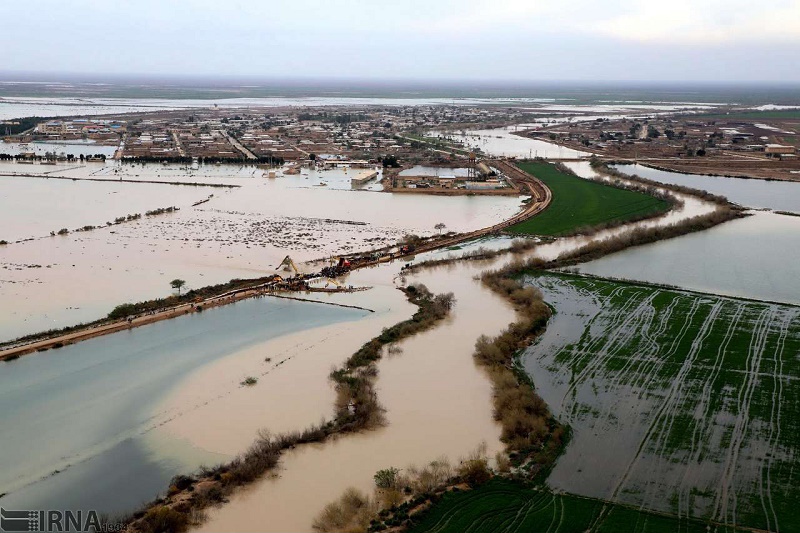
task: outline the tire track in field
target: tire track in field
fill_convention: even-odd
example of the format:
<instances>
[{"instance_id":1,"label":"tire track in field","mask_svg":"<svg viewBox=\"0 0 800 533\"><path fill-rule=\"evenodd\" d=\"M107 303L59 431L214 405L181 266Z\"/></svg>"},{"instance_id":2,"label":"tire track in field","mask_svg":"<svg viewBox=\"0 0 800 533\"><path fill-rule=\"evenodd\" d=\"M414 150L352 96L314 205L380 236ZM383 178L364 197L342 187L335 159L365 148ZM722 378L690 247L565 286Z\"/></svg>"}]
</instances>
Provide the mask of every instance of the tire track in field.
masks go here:
<instances>
[{"instance_id":1,"label":"tire track in field","mask_svg":"<svg viewBox=\"0 0 800 533\"><path fill-rule=\"evenodd\" d=\"M703 456L704 443L708 442L708 436L713 430L716 425L710 414L713 385L720 375L728 348L745 310L745 305L736 301L736 308L729 320L728 327L718 347L715 359L708 377L705 381L700 395L698 399L698 410L701 414L698 418L699 422L694 427L691 439L691 447L692 453L677 491L679 500L678 509L678 514L680 518L680 509L684 501L687 508L687 517L692 515L690 496L690 492L693 487L688 484L692 465L699 465L702 454Z\"/></svg>"},{"instance_id":2,"label":"tire track in field","mask_svg":"<svg viewBox=\"0 0 800 533\"><path fill-rule=\"evenodd\" d=\"M649 391L646 385L653 382L653 377L658 375L664 365L664 359L659 356L661 345L660 340L665 334L673 313L679 301L679 297L674 297L670 303L659 318L659 324L655 331L651 334L648 330L644 332L647 338L648 342L652 344L653 351L642 366L637 372L631 385L637 391L637 401L641 402Z\"/></svg>"},{"instance_id":3,"label":"tire track in field","mask_svg":"<svg viewBox=\"0 0 800 533\"><path fill-rule=\"evenodd\" d=\"M630 396L626 394L617 394L619 390L626 386L636 387L629 382L638 378L641 368L632 369L642 362L653 358L657 353L659 346L653 339L649 331L653 324L656 317L656 309L652 302L661 292L657 291L642 303L645 307L635 320L636 324L630 324L628 337L617 342L616 347L609 351L609 359L615 356L628 345L637 334L644 340L631 348L632 353L635 349L646 350L644 356L631 353L622 368L604 374L607 379L604 387L605 397L611 399L606 404L604 413L597 417L597 422L603 422L601 429L608 430L615 412L619 412L620 404L629 401ZM662 320L659 324L659 330L664 323ZM641 349L638 344L646 344ZM597 428L600 424L593 426Z\"/></svg>"},{"instance_id":4,"label":"tire track in field","mask_svg":"<svg viewBox=\"0 0 800 533\"><path fill-rule=\"evenodd\" d=\"M600 320L605 322L605 326L601 335L597 336L581 349L576 351L581 359L589 358L587 364L572 380L561 401L562 412L567 414L567 423L574 420L574 411L578 406L577 402L570 403L568 411L565 407L568 398L576 393L578 386L599 369L603 368L610 357L610 352L603 348L613 346L618 339L629 339L633 334L630 327L631 323L639 320L639 315L648 305L648 298L637 303L636 297L645 295L641 292L637 292L629 298L625 305L617 309L621 310L604 320L602 313L597 315L594 320Z\"/></svg>"},{"instance_id":5,"label":"tire track in field","mask_svg":"<svg viewBox=\"0 0 800 533\"><path fill-rule=\"evenodd\" d=\"M739 454L744 443L750 419L750 405L758 380L758 373L766 344L768 339L769 326L774 310L770 308L766 308L761 312L753 330L754 334L749 347L746 365L747 371L745 384L741 387L737 396L737 408L736 419L732 432L731 439L726 456L720 487L715 503L713 516L725 525L736 526L737 499L733 481L736 471Z\"/></svg>"},{"instance_id":6,"label":"tire track in field","mask_svg":"<svg viewBox=\"0 0 800 533\"><path fill-rule=\"evenodd\" d=\"M685 360L674 380L671 391L665 403L665 408L660 414L659 418L653 424L660 428L655 433L652 446L654 447L653 455L657 457L662 464L670 462L669 454L667 449L677 416L683 412L684 392L689 386L692 372L695 368L695 363L702 352L703 346L723 308L723 301L719 300L712 305L706 318L697 333L691 344ZM648 482L648 489L649 497L648 506L652 509L654 500L658 495L658 483ZM680 500L677 515L681 515Z\"/></svg>"},{"instance_id":7,"label":"tire track in field","mask_svg":"<svg viewBox=\"0 0 800 533\"><path fill-rule=\"evenodd\" d=\"M669 402L662 402L655 415L652 419L644 435L640 441L634 456L628 464L622 476L615 486L608 500L616 501L621 490L626 485L632 474L642 457L645 448L655 430L655 426L657 422L661 417ZM687 314L685 321L675 339L673 339L670 349L663 359L666 360L677 350L677 347L689 331L695 315L700 305L699 300L693 299L691 308ZM589 530L595 530L605 519L610 507L606 502ZM679 372L688 372L688 358L684 362ZM675 379L667 394L667 398L673 394L675 381Z\"/></svg>"},{"instance_id":8,"label":"tire track in field","mask_svg":"<svg viewBox=\"0 0 800 533\"><path fill-rule=\"evenodd\" d=\"M771 475L773 460L778 451L781 429L781 411L783 400L783 384L784 378L783 374L784 362L783 355L791 323L797 318L799 312L795 311L784 316L780 324L780 333L776 344L775 359L775 370L773 374L773 393L770 417L770 430L767 443L769 451L762 467L761 484L766 477L766 489L767 501L765 502L763 488L760 492L762 507L765 514L768 530L770 525L769 515L771 514L775 532L780 533L780 528L777 513L774 507L772 496L772 484Z\"/></svg>"}]
</instances>

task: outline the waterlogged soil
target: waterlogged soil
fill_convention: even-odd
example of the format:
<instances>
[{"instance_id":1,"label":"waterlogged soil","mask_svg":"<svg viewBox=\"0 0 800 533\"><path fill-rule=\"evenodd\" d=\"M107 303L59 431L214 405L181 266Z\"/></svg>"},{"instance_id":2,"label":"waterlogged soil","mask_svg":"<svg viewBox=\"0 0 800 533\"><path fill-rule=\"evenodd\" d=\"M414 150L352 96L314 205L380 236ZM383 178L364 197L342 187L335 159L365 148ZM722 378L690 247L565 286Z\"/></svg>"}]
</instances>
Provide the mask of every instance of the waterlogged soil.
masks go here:
<instances>
[{"instance_id":1,"label":"waterlogged soil","mask_svg":"<svg viewBox=\"0 0 800 533\"><path fill-rule=\"evenodd\" d=\"M800 361L800 308L555 274L528 277L528 283L540 288L557 311L540 340L526 351L523 361L538 390L559 420L573 428L573 438L547 481L555 489L670 513L774 531L800 529L800 514L796 509L798 479L796 469L800 440Z\"/></svg>"}]
</instances>

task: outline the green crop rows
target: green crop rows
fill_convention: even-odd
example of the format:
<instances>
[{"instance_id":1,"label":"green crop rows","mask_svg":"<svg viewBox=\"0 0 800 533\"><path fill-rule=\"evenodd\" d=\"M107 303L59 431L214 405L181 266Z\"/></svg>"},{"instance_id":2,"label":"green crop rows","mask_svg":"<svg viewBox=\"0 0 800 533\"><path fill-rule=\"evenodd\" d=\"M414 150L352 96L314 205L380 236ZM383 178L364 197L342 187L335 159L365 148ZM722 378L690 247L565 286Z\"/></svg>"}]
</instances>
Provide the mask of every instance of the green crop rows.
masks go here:
<instances>
[{"instance_id":1,"label":"green crop rows","mask_svg":"<svg viewBox=\"0 0 800 533\"><path fill-rule=\"evenodd\" d=\"M512 481L496 479L474 490L448 494L421 519L417 526L411 529L412 533L579 533L590 531L606 533L707 533L706 524L700 521L674 518L640 511L619 505L605 504L601 501L564 494L555 494L550 491L533 489ZM715 527L710 530L719 533L731 533L739 530L729 527Z\"/></svg>"},{"instance_id":2,"label":"green crop rows","mask_svg":"<svg viewBox=\"0 0 800 533\"><path fill-rule=\"evenodd\" d=\"M509 231L517 233L545 235L559 235L572 233L581 228L624 221L666 211L670 207L666 201L641 193L612 187L563 173L550 163L531 162L518 164L520 168L538 178L551 189L553 196L551 203L545 211L525 221L511 227Z\"/></svg>"},{"instance_id":3,"label":"green crop rows","mask_svg":"<svg viewBox=\"0 0 800 533\"><path fill-rule=\"evenodd\" d=\"M797 457L800 450L800 308L558 274L543 274L531 278L558 311L541 340L526 354L526 367L537 383L548 380L546 400L560 420L574 428L574 438L551 475L550 482L564 490L675 514L775 531L800 531L800 471Z\"/></svg>"}]
</instances>

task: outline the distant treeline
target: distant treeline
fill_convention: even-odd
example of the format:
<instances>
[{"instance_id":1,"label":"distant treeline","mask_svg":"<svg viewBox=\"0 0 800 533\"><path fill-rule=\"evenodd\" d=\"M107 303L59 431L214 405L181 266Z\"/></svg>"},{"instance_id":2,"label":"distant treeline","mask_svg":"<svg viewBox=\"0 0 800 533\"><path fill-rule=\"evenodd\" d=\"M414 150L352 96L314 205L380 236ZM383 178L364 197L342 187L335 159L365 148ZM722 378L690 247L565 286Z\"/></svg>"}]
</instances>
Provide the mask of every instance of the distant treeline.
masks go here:
<instances>
[{"instance_id":1,"label":"distant treeline","mask_svg":"<svg viewBox=\"0 0 800 533\"><path fill-rule=\"evenodd\" d=\"M17 135L34 127L40 123L55 119L56 117L39 117L34 116L30 117L17 118L0 123L0 134L6 135Z\"/></svg>"}]
</instances>

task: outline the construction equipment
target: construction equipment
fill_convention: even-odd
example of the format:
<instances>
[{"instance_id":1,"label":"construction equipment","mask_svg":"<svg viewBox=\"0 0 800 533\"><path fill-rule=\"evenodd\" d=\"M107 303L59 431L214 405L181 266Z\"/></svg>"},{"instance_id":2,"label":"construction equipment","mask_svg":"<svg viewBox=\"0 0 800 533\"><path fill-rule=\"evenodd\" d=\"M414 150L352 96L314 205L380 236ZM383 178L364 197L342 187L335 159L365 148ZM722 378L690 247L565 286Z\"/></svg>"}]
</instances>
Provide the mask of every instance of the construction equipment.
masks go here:
<instances>
[{"instance_id":1,"label":"construction equipment","mask_svg":"<svg viewBox=\"0 0 800 533\"><path fill-rule=\"evenodd\" d=\"M351 267L351 262L347 258L343 257L339 257L338 262L334 265L332 261L331 265L322 269L320 273L325 277L330 278L334 278L346 273L350 271Z\"/></svg>"},{"instance_id":2,"label":"construction equipment","mask_svg":"<svg viewBox=\"0 0 800 533\"><path fill-rule=\"evenodd\" d=\"M325 278L326 282L324 287L327 289L328 285L332 284L338 288L340 289L344 288L343 285L333 278Z\"/></svg>"},{"instance_id":3,"label":"construction equipment","mask_svg":"<svg viewBox=\"0 0 800 533\"><path fill-rule=\"evenodd\" d=\"M277 270L284 265L284 271L293 271L296 275L300 275L300 271L294 262L288 254L275 269Z\"/></svg>"}]
</instances>

